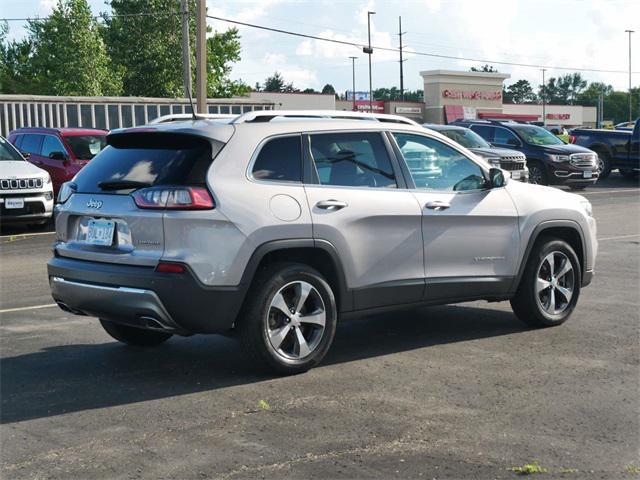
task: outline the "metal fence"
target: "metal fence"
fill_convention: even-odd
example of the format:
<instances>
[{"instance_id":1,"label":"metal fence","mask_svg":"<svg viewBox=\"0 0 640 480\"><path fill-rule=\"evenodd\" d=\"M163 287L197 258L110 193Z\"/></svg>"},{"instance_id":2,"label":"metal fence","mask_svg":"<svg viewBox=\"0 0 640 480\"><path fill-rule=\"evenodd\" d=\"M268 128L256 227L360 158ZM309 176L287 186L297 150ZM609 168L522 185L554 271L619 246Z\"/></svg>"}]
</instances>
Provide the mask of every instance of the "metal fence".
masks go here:
<instances>
[{"instance_id":1,"label":"metal fence","mask_svg":"<svg viewBox=\"0 0 640 480\"><path fill-rule=\"evenodd\" d=\"M56 128L73 127L98 128L108 130L145 124L157 117L169 114L184 113L191 113L191 107L187 99L179 98L168 99L162 98L128 97L68 97L20 95L0 95L0 134L6 137L11 130L22 127L52 127ZM274 109L274 102L252 100L243 98L231 98L229 99L209 99L207 103L208 113L239 114L255 110Z\"/></svg>"}]
</instances>

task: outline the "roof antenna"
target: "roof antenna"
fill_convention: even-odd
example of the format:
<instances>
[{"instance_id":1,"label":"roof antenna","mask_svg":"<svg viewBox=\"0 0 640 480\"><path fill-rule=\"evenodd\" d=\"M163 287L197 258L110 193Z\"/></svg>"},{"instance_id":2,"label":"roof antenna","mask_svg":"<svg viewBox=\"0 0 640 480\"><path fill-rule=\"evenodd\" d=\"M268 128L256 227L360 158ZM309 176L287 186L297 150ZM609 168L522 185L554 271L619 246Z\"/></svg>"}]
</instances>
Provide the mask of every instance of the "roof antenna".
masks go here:
<instances>
[{"instance_id":1,"label":"roof antenna","mask_svg":"<svg viewBox=\"0 0 640 480\"><path fill-rule=\"evenodd\" d=\"M194 121L198 119L194 106L192 97L190 85L189 88L186 89L188 94L188 97L192 112L192 118Z\"/></svg>"}]
</instances>

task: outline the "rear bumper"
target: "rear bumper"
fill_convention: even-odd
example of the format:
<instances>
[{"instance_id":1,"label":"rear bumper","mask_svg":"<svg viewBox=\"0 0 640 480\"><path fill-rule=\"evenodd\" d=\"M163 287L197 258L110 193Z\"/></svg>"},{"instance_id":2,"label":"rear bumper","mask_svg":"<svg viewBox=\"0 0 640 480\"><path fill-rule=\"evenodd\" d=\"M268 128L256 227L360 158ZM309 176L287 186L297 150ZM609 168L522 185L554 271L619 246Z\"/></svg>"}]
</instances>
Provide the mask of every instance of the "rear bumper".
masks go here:
<instances>
[{"instance_id":1,"label":"rear bumper","mask_svg":"<svg viewBox=\"0 0 640 480\"><path fill-rule=\"evenodd\" d=\"M118 265L55 257L48 262L49 281L53 298L64 309L73 313L93 316L115 322L152 330L160 330L183 335L195 333L221 333L232 328L245 295L245 289L241 287L224 287L212 288L201 285L190 272L182 274L162 274L149 267Z\"/></svg>"}]
</instances>

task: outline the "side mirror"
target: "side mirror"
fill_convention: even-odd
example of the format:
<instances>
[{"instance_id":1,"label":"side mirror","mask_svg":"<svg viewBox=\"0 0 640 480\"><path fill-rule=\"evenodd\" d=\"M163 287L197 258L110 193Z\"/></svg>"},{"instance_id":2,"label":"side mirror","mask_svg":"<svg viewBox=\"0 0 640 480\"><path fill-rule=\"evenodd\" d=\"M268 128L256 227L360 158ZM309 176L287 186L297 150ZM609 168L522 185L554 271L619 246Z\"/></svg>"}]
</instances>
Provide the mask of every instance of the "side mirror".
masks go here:
<instances>
[{"instance_id":1,"label":"side mirror","mask_svg":"<svg viewBox=\"0 0 640 480\"><path fill-rule=\"evenodd\" d=\"M491 168L489 172L489 176L490 188L500 188L506 185L506 179L502 170L497 168Z\"/></svg>"},{"instance_id":2,"label":"side mirror","mask_svg":"<svg viewBox=\"0 0 640 480\"><path fill-rule=\"evenodd\" d=\"M54 151L49 154L49 158L54 160L58 160L63 161L67 159L67 155L63 152L59 151Z\"/></svg>"},{"instance_id":3,"label":"side mirror","mask_svg":"<svg viewBox=\"0 0 640 480\"><path fill-rule=\"evenodd\" d=\"M510 138L507 140L507 144L513 146L520 146L520 142L516 139L514 138Z\"/></svg>"},{"instance_id":4,"label":"side mirror","mask_svg":"<svg viewBox=\"0 0 640 480\"><path fill-rule=\"evenodd\" d=\"M21 155L26 159L29 159L31 155L29 152L21 151L20 150Z\"/></svg>"}]
</instances>

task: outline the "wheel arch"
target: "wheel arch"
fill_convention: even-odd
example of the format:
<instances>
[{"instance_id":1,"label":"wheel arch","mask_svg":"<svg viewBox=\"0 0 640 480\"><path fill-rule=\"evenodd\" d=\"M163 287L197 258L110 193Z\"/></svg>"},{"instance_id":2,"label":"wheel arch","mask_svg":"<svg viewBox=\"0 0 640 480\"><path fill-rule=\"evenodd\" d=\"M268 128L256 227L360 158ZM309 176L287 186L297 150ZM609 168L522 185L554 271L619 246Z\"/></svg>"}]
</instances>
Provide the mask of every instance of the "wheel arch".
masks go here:
<instances>
[{"instance_id":1,"label":"wheel arch","mask_svg":"<svg viewBox=\"0 0 640 480\"><path fill-rule=\"evenodd\" d=\"M247 286L251 285L256 273L270 264L282 261L303 263L319 271L327 280L334 292L339 312L353 310L353 304L352 293L348 290L342 264L335 248L332 244L324 240L304 239L284 239L271 241L261 245L255 250L246 267L242 277L241 283Z\"/></svg>"},{"instance_id":2,"label":"wheel arch","mask_svg":"<svg viewBox=\"0 0 640 480\"><path fill-rule=\"evenodd\" d=\"M570 220L552 220L540 223L534 229L530 237L523 255L521 259L520 265L512 287L512 293L515 293L519 285L528 261L534 246L539 239L546 236L558 238L567 242L575 251L580 263L581 271L581 281L584 282L584 277L586 269L586 246L582 229L577 222Z\"/></svg>"}]
</instances>

